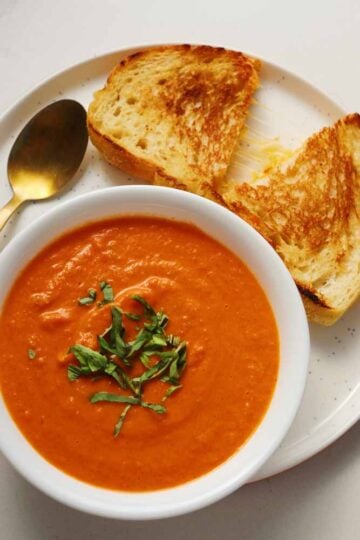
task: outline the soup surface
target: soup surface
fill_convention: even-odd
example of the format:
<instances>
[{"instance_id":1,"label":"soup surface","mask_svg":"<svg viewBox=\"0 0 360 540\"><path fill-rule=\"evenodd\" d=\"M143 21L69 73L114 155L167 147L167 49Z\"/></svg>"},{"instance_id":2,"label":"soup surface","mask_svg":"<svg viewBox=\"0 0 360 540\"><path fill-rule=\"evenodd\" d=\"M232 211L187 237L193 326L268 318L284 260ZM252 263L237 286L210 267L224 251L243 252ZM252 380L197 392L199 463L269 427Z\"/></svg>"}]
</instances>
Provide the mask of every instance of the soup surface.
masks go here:
<instances>
[{"instance_id":1,"label":"soup surface","mask_svg":"<svg viewBox=\"0 0 360 540\"><path fill-rule=\"evenodd\" d=\"M251 272L234 254L192 225L158 218L136 216L97 222L72 231L53 242L35 257L19 275L7 298L0 320L0 366L1 388L7 407L19 428L34 448L50 462L67 473L88 483L113 489L141 491L171 487L193 479L210 471L231 456L257 427L268 407L275 387L279 360L278 334L272 310L264 293ZM93 349L97 348L97 337L111 324L111 307L115 304L125 311L136 311L135 301L130 298L133 294L141 295L157 310L163 310L169 317L166 333L177 335L187 343L187 364L181 378L181 387L164 402L160 401L168 385L159 379L151 381L143 391L147 402L166 404L166 414L158 414L142 407L130 407L118 438L113 436L113 429L125 404L107 402L90 403L89 397L97 392L113 392L126 394L112 378L82 377L70 382L67 374L69 363L77 364L68 348L79 343ZM115 301L105 304L95 301L82 305L78 302L92 288L99 290L99 283L104 281L112 286ZM125 331L131 336L139 322L124 318ZM147 368L136 367L138 375Z\"/></svg>"}]
</instances>

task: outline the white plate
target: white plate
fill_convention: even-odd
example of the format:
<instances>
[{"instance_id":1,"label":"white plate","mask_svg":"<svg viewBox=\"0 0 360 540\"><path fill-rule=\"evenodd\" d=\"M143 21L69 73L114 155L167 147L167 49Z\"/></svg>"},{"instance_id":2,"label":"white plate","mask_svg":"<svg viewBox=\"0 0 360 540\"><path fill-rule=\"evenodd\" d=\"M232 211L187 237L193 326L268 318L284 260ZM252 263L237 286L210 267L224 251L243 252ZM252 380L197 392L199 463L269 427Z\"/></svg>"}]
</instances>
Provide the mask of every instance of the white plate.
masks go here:
<instances>
[{"instance_id":1,"label":"white plate","mask_svg":"<svg viewBox=\"0 0 360 540\"><path fill-rule=\"evenodd\" d=\"M328 328L312 325L311 330L311 358L306 389L301 407L289 433L278 450L257 475L255 479L269 477L301 462L313 455L335 440L360 418L360 340L356 337L360 330L360 304L356 304L335 326ZM262 86L257 95L258 104L253 107L249 123L248 142L255 135L257 139L279 137L284 145L295 147L306 137L323 126L328 125L344 114L343 110L312 86L286 71L264 61L261 77ZM87 108L94 90L102 87L108 73L121 57L134 51L130 50L108 54L77 65L46 81L25 97L0 118L0 205L10 198L11 191L6 181L6 164L8 155L14 139L26 121L43 106L53 101L66 97L78 100ZM102 187L136 182L132 178L111 167L100 158L96 150L90 144L85 159L73 183L58 199L65 200L82 193ZM45 202L30 204L19 212L0 235L0 249L18 232L56 203L55 199ZM247 169L236 162L230 172L232 177L243 178Z\"/></svg>"}]
</instances>

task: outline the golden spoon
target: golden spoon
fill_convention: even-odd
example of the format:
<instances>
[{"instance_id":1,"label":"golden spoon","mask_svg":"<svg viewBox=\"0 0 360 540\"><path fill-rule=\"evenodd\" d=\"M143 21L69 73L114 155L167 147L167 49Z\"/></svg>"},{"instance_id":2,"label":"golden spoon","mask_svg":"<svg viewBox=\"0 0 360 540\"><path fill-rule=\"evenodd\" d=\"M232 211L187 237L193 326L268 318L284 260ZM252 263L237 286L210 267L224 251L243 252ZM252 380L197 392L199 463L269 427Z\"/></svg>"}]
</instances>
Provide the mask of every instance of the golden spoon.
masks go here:
<instances>
[{"instance_id":1,"label":"golden spoon","mask_svg":"<svg viewBox=\"0 0 360 540\"><path fill-rule=\"evenodd\" d=\"M8 177L13 190L13 197L0 211L0 231L9 218L18 207L26 201L45 199L53 196L73 177L83 158L87 146L88 138L85 109L76 101L65 99L56 102L44 108L29 121L18 136L11 150L8 161Z\"/></svg>"}]
</instances>

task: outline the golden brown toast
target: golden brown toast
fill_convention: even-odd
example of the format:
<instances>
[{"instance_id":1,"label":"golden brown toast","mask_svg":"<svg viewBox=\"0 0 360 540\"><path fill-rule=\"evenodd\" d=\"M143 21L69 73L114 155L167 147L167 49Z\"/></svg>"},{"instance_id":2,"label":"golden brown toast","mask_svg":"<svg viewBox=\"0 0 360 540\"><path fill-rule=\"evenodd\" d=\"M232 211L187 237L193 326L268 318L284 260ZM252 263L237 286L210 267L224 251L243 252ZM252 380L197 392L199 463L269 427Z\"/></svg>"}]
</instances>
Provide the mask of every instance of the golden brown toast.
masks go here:
<instances>
[{"instance_id":1,"label":"golden brown toast","mask_svg":"<svg viewBox=\"0 0 360 540\"><path fill-rule=\"evenodd\" d=\"M181 188L217 199L215 185L224 177L244 123L253 94L259 84L258 71L261 63L238 52L207 46L178 45L152 48L134 54L121 61L112 71L104 88L96 93L88 111L88 126L91 140L109 162L128 173L149 181Z\"/></svg>"},{"instance_id":2,"label":"golden brown toast","mask_svg":"<svg viewBox=\"0 0 360 540\"><path fill-rule=\"evenodd\" d=\"M325 325L333 324L355 300L360 293L360 228L359 224L360 118L357 114L350 115L309 138L292 158L269 170L255 182L224 189L223 181L254 93L259 83L259 62L237 52L203 46L180 45L148 49L130 56L113 69L104 88L96 93L88 113L88 126L91 139L108 161L126 172L151 182L181 188L214 199L227 206L252 225L272 244L284 261L299 287L310 319Z\"/></svg>"},{"instance_id":3,"label":"golden brown toast","mask_svg":"<svg viewBox=\"0 0 360 540\"><path fill-rule=\"evenodd\" d=\"M282 258L298 285L310 320L326 325L333 324L358 297L360 292L360 115L353 114L340 119L334 126L326 128L310 137L291 159L272 170L254 183L243 183L223 193L224 200L231 209L255 227L273 246Z\"/></svg>"}]
</instances>

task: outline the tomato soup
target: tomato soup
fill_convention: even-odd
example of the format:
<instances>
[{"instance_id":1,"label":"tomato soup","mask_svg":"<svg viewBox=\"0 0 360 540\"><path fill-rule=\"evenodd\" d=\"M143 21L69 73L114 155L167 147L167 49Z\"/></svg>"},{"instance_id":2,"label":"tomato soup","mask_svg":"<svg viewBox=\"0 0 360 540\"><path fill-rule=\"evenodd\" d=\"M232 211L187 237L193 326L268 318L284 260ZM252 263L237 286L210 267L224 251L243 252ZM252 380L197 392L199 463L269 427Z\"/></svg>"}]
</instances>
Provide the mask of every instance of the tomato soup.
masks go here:
<instances>
[{"instance_id":1,"label":"tomato soup","mask_svg":"<svg viewBox=\"0 0 360 540\"><path fill-rule=\"evenodd\" d=\"M46 460L73 477L94 485L117 490L139 491L154 490L179 485L209 472L233 455L255 430L267 410L275 388L279 363L279 340L274 316L264 292L251 272L233 253L192 225L154 217L128 216L89 224L66 234L49 245L30 262L16 280L5 302L0 320L0 373L2 393L10 414L25 437ZM176 335L187 345L186 366L175 391L164 401L164 394L169 385L160 377L149 381L144 388L144 401L163 405L156 412L144 406L130 406L118 436L114 437L114 427L127 404L117 402L88 400L94 393L129 395L112 376L98 377L96 373L78 377L77 360L69 350L76 343L97 351L99 337L111 323L111 308L117 306L124 312L141 312L132 295L139 295L158 311L168 315L167 335ZM141 326L138 317L125 316L124 332L132 339ZM131 377L139 377L147 369L138 361L136 367L123 367ZM69 364L75 366L74 380L69 380ZM106 287L112 294L105 300Z\"/></svg>"}]
</instances>

